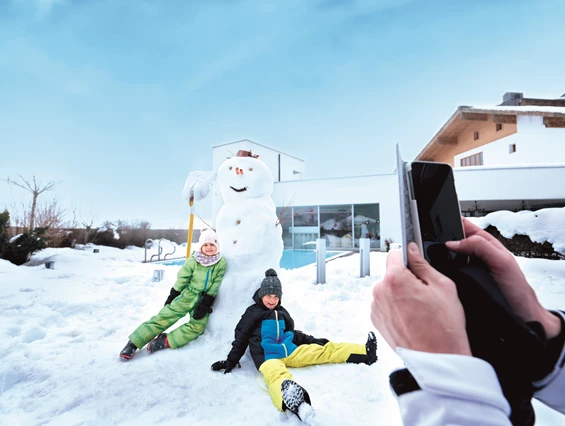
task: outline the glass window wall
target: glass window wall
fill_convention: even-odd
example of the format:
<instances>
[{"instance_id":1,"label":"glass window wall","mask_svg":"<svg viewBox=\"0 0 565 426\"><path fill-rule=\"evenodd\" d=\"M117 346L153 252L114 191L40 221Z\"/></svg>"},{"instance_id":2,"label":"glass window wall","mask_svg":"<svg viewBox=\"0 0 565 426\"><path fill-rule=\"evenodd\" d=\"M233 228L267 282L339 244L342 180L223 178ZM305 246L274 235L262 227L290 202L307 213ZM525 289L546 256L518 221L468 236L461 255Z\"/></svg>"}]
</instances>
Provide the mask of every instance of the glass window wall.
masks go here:
<instances>
[{"instance_id":1,"label":"glass window wall","mask_svg":"<svg viewBox=\"0 0 565 426\"><path fill-rule=\"evenodd\" d=\"M301 206L293 208L293 225L291 230L293 237L293 248L299 250L314 250L316 240L319 234L318 221L318 206Z\"/></svg>"},{"instance_id":2,"label":"glass window wall","mask_svg":"<svg viewBox=\"0 0 565 426\"><path fill-rule=\"evenodd\" d=\"M370 239L370 248L375 249L380 249L380 217L378 204L359 204L353 205L302 206L277 208L277 215L282 226L284 247L299 250L315 250L315 243L317 238L325 238L327 250L336 250L353 249L359 247L359 238L364 237Z\"/></svg>"},{"instance_id":3,"label":"glass window wall","mask_svg":"<svg viewBox=\"0 0 565 426\"><path fill-rule=\"evenodd\" d=\"M352 219L351 221L352 209L352 205L330 205L326 206L320 206L320 238L326 239L327 243L326 247L330 249L353 248Z\"/></svg>"}]
</instances>

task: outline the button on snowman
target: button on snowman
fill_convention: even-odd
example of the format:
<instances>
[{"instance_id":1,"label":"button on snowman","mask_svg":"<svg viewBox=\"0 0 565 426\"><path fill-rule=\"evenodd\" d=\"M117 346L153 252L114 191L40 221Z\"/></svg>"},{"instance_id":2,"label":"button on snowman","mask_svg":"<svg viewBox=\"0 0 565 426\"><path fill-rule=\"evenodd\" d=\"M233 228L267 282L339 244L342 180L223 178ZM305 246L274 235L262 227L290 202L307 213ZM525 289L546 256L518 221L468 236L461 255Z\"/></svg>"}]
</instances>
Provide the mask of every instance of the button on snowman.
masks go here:
<instances>
[{"instance_id":1,"label":"button on snowman","mask_svg":"<svg viewBox=\"0 0 565 426\"><path fill-rule=\"evenodd\" d=\"M273 190L273 178L268 166L249 151L239 150L236 156L225 161L218 170L217 181L224 203L216 217L216 228L220 242L222 256L226 259L227 268L214 309L215 313L210 316L209 328L213 333L223 329L233 338L233 329L247 307L253 303L252 296L263 280L265 271L271 267L278 271L283 250L282 229L276 214L276 208L270 196Z\"/></svg>"}]
</instances>

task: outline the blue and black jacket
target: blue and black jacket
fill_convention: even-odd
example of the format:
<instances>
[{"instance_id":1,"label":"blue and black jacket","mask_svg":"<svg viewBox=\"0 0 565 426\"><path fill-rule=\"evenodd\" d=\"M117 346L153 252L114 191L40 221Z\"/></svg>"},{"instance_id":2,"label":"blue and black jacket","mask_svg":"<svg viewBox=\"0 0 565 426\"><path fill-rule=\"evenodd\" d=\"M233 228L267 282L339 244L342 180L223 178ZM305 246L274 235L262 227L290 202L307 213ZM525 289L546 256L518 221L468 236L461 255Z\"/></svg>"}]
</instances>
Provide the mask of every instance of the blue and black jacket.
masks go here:
<instances>
[{"instance_id":1,"label":"blue and black jacket","mask_svg":"<svg viewBox=\"0 0 565 426\"><path fill-rule=\"evenodd\" d=\"M248 307L235 328L235 339L232 344L232 348L227 359L236 364L242 357L249 345L251 356L257 368L264 362L270 359L278 359L288 357L299 346L303 344L318 344L323 345L329 341L325 339L318 339L294 329L294 321L286 309L281 306L281 302L273 309L267 308L258 296L258 289L253 296L254 304Z\"/></svg>"}]
</instances>

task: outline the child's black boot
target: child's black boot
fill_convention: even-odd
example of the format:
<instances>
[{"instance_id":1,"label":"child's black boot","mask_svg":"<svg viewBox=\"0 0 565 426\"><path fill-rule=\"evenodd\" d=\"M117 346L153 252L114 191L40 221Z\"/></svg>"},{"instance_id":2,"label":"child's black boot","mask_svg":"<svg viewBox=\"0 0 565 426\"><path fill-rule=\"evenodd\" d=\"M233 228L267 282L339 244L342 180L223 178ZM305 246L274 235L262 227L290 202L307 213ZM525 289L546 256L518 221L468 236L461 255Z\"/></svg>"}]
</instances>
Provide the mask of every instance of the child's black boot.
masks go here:
<instances>
[{"instance_id":1,"label":"child's black boot","mask_svg":"<svg viewBox=\"0 0 565 426\"><path fill-rule=\"evenodd\" d=\"M311 405L310 397L305 389L292 380L287 379L282 382L281 388L283 403L283 410L287 409L298 416L303 422L307 423L314 418L315 413Z\"/></svg>"},{"instance_id":2,"label":"child's black boot","mask_svg":"<svg viewBox=\"0 0 565 426\"><path fill-rule=\"evenodd\" d=\"M366 364L370 365L374 363L378 360L377 351L377 340L375 334L371 331L368 335L368 339L366 343L367 357Z\"/></svg>"},{"instance_id":3,"label":"child's black boot","mask_svg":"<svg viewBox=\"0 0 565 426\"><path fill-rule=\"evenodd\" d=\"M125 347L124 347L120 353L120 357L126 360L128 360L132 358L135 352L138 348L132 342L128 340L128 342Z\"/></svg>"},{"instance_id":4,"label":"child's black boot","mask_svg":"<svg viewBox=\"0 0 565 426\"><path fill-rule=\"evenodd\" d=\"M378 360L377 351L377 340L375 335L373 332L369 332L368 337L366 344L366 355L356 354L351 354L348 358L346 362L359 364L364 363L368 365L372 365L374 363Z\"/></svg>"},{"instance_id":5,"label":"child's black boot","mask_svg":"<svg viewBox=\"0 0 565 426\"><path fill-rule=\"evenodd\" d=\"M165 333L161 333L150 342L148 343L147 348L148 352L151 353L170 347L167 338L167 334Z\"/></svg>"}]
</instances>

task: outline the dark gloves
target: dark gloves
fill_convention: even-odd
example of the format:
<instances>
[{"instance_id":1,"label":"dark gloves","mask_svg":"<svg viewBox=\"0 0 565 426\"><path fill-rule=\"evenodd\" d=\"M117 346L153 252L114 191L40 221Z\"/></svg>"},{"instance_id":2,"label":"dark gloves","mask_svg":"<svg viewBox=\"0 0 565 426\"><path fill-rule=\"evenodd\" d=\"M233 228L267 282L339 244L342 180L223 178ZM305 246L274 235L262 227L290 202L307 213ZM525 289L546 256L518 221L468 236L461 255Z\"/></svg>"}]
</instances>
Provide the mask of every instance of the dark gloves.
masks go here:
<instances>
[{"instance_id":1,"label":"dark gloves","mask_svg":"<svg viewBox=\"0 0 565 426\"><path fill-rule=\"evenodd\" d=\"M165 306L171 303L175 298L181 294L181 293L174 289L174 288L175 287L171 288L170 294L166 300L165 305Z\"/></svg>"},{"instance_id":2,"label":"dark gloves","mask_svg":"<svg viewBox=\"0 0 565 426\"><path fill-rule=\"evenodd\" d=\"M211 307L214 302L215 298L214 296L211 296L205 293L202 293L202 296L195 309L191 317L197 320L204 318L207 313L211 313L212 311Z\"/></svg>"},{"instance_id":3,"label":"dark gloves","mask_svg":"<svg viewBox=\"0 0 565 426\"><path fill-rule=\"evenodd\" d=\"M313 336L305 333L299 330L294 330L294 336L293 343L299 346L305 344L317 344L321 346L325 346L330 340L323 338L316 338Z\"/></svg>"},{"instance_id":4,"label":"dark gloves","mask_svg":"<svg viewBox=\"0 0 565 426\"><path fill-rule=\"evenodd\" d=\"M241 366L238 361L238 363L234 363L229 360L224 360L226 361L218 361L212 364L211 369L214 371L219 371L224 370L224 374L229 373L234 369L236 365L240 368L242 367Z\"/></svg>"}]
</instances>

